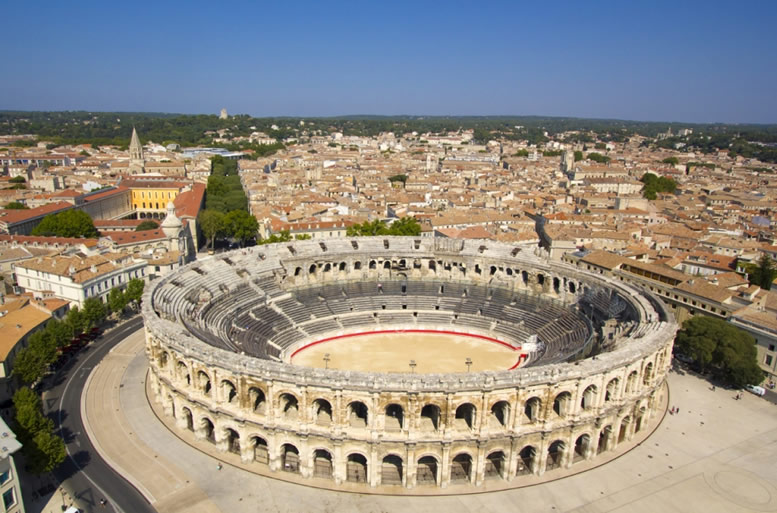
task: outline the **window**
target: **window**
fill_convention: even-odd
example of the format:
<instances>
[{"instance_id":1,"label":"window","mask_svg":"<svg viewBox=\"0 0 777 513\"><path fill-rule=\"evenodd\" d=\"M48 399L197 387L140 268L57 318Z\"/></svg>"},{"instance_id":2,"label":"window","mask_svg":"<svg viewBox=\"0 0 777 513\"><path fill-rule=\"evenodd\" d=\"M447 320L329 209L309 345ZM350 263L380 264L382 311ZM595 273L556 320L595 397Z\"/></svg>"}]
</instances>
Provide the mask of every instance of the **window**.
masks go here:
<instances>
[{"instance_id":1,"label":"window","mask_svg":"<svg viewBox=\"0 0 777 513\"><path fill-rule=\"evenodd\" d=\"M770 355L766 355L765 360L765 364L766 366L770 366L772 365L773 357Z\"/></svg>"},{"instance_id":2,"label":"window","mask_svg":"<svg viewBox=\"0 0 777 513\"><path fill-rule=\"evenodd\" d=\"M775 346L774 344L770 344L768 347L769 351L775 351Z\"/></svg>"},{"instance_id":3,"label":"window","mask_svg":"<svg viewBox=\"0 0 777 513\"><path fill-rule=\"evenodd\" d=\"M0 473L0 485L5 484L10 478L10 469L4 472Z\"/></svg>"},{"instance_id":4,"label":"window","mask_svg":"<svg viewBox=\"0 0 777 513\"><path fill-rule=\"evenodd\" d=\"M7 510L16 504L16 500L15 493L14 489L12 488L3 493L3 501L5 509Z\"/></svg>"}]
</instances>

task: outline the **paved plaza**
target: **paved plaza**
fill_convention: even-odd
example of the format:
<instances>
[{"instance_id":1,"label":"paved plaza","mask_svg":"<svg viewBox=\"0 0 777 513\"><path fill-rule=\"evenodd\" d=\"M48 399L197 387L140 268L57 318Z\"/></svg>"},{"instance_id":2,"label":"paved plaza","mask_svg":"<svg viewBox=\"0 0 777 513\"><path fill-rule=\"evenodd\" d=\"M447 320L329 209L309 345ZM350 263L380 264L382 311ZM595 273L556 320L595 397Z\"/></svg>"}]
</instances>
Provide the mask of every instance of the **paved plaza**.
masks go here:
<instances>
[{"instance_id":1,"label":"paved plaza","mask_svg":"<svg viewBox=\"0 0 777 513\"><path fill-rule=\"evenodd\" d=\"M160 512L222 512L227 513L260 512L446 512L644 512L726 512L777 511L777 406L748 393L739 401L734 400L735 393L719 388L714 392L706 381L691 374L672 372L669 378L671 405L679 407L680 414L666 416L650 439L603 466L549 482L506 491L452 496L387 496L327 491L256 475L227 464L219 471L217 453L207 454L189 446L157 419L145 396L145 379L147 366L143 350L143 331L139 331L115 348L92 373L82 405L90 435L102 456L139 488ZM555 470L554 475L563 476L567 470Z\"/></svg>"}]
</instances>

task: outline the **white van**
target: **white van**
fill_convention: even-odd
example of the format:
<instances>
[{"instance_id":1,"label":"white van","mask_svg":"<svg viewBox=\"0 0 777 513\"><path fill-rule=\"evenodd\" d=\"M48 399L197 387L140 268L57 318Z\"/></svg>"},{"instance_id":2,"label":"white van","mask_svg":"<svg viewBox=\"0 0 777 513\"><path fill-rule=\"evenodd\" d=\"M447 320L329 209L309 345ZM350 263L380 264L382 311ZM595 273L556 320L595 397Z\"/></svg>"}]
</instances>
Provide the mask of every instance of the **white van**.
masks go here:
<instances>
[{"instance_id":1,"label":"white van","mask_svg":"<svg viewBox=\"0 0 777 513\"><path fill-rule=\"evenodd\" d=\"M755 385L746 385L745 389L752 393L759 396L764 396L765 394L765 390L763 387Z\"/></svg>"}]
</instances>

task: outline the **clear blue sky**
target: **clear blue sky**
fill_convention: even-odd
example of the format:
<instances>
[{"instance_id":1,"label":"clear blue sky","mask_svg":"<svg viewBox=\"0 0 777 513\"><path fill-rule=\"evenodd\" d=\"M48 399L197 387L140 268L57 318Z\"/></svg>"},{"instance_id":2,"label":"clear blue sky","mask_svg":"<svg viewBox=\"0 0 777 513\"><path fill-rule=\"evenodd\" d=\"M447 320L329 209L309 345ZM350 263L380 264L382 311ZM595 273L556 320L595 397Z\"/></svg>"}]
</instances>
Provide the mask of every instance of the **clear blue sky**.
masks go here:
<instances>
[{"instance_id":1,"label":"clear blue sky","mask_svg":"<svg viewBox=\"0 0 777 513\"><path fill-rule=\"evenodd\" d=\"M2 7L3 74L0 80L0 109L126 111L216 113L221 109L258 116L320 116L354 114L472 115L541 115L699 122L777 123L777 1L567 2L458 2L454 1L378 2L207 2L185 1L141 2L7 2Z\"/></svg>"}]
</instances>

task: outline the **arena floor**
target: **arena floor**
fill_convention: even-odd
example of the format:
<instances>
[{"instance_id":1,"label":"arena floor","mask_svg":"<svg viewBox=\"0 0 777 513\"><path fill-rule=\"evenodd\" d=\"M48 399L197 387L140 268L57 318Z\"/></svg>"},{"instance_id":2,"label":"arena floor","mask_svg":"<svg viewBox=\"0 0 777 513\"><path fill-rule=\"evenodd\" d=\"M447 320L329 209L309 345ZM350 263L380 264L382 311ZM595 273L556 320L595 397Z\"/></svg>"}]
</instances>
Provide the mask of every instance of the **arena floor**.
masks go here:
<instances>
[{"instance_id":1,"label":"arena floor","mask_svg":"<svg viewBox=\"0 0 777 513\"><path fill-rule=\"evenodd\" d=\"M459 334L442 334L404 331L386 333L362 334L317 342L297 350L291 355L290 364L318 368L343 369L370 372L411 372L410 361L416 361L415 373L445 373L468 372L466 361L469 357L472 362L470 368L471 372L507 370L516 367L522 352L498 341ZM328 364L323 358L328 354Z\"/></svg>"}]
</instances>

